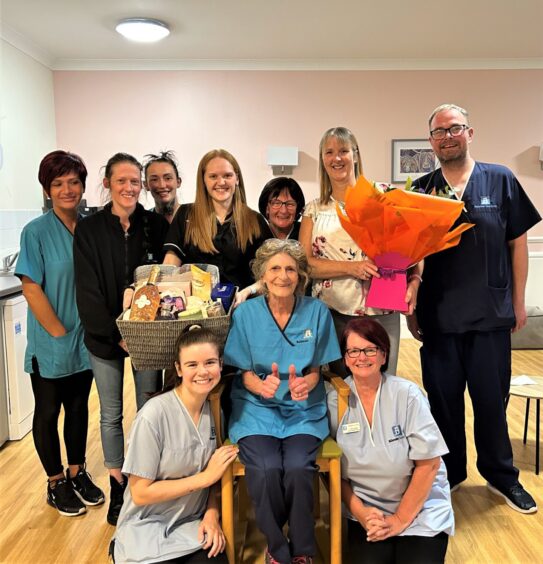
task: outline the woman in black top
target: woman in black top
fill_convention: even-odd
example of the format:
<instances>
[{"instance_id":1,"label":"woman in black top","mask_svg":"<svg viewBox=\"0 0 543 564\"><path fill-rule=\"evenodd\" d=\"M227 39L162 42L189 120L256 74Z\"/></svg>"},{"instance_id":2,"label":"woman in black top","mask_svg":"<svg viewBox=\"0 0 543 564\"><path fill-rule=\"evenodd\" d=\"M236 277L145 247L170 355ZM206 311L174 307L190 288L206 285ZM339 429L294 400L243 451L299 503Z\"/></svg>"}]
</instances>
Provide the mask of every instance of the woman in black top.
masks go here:
<instances>
[{"instance_id":1,"label":"woman in black top","mask_svg":"<svg viewBox=\"0 0 543 564\"><path fill-rule=\"evenodd\" d=\"M103 184L111 195L111 202L101 211L82 220L77 226L74 237L74 258L77 304L85 335L85 343L89 351L100 401L100 425L105 464L110 474L111 496L107 519L110 524L115 524L121 507L126 482L121 471L124 460L124 440L122 424L124 360L128 353L115 321L123 310L123 290L133 282L134 270L140 265L161 262L163 257L163 243L169 224L161 215L145 210L137 201L142 188L140 163L130 155L118 153L107 162ZM141 408L150 393L158 391L161 386L161 373L156 371L134 371L137 409Z\"/></svg>"},{"instance_id":2,"label":"woman in black top","mask_svg":"<svg viewBox=\"0 0 543 564\"><path fill-rule=\"evenodd\" d=\"M200 263L217 265L222 282L230 282L242 289L255 282L248 263L254 258L256 250L264 240L273 237L264 217L247 206L243 179L238 162L230 153L222 149L209 151L201 160L198 167L195 203L181 206L172 223L166 239L165 247L166 253L165 263L179 266L183 263Z\"/></svg>"}]
</instances>

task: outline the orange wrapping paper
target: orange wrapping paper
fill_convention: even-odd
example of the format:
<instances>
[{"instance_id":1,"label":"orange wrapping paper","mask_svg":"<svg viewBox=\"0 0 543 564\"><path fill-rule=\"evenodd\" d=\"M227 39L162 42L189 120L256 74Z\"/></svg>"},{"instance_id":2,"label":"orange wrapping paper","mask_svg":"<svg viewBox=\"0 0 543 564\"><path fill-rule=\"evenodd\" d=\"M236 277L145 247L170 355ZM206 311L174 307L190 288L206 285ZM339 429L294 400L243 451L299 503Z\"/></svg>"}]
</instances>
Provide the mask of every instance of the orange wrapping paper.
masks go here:
<instances>
[{"instance_id":1,"label":"orange wrapping paper","mask_svg":"<svg viewBox=\"0 0 543 564\"><path fill-rule=\"evenodd\" d=\"M407 304L402 300L403 307L399 306L397 298L399 290L405 295L405 270L429 255L457 245L463 232L474 226L469 223L463 223L449 230L460 215L464 205L462 201L454 200L398 189L382 192L361 175L355 186L347 189L345 204L345 213L336 205L338 216L343 227L367 256L373 260L382 271L382 279L373 279L366 301L366 306L407 311ZM400 289L394 273L403 271L402 286ZM396 298L387 299L387 287ZM374 302L377 293L379 303Z\"/></svg>"}]
</instances>

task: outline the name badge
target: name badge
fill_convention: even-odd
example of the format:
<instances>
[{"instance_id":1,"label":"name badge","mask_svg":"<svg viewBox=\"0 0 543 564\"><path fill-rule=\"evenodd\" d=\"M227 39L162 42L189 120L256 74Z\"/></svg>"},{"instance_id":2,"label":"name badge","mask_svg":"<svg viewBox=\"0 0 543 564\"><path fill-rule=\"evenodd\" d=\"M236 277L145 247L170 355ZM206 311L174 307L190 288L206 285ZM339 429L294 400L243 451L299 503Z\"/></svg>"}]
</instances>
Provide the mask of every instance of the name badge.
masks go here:
<instances>
[{"instance_id":1,"label":"name badge","mask_svg":"<svg viewBox=\"0 0 543 564\"><path fill-rule=\"evenodd\" d=\"M353 433L355 432L359 432L361 428L359 422L353 422L355 423L351 423L342 425L342 432L345 434Z\"/></svg>"}]
</instances>

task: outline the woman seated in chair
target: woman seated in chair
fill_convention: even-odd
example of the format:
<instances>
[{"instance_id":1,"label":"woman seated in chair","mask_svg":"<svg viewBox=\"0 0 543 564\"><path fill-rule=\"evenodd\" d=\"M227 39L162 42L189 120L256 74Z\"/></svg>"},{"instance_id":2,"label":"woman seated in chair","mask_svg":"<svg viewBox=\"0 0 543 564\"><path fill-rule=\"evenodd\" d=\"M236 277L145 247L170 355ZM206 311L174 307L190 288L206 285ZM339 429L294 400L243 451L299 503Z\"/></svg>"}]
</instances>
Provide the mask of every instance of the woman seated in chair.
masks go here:
<instances>
[{"instance_id":1,"label":"woman seated in chair","mask_svg":"<svg viewBox=\"0 0 543 564\"><path fill-rule=\"evenodd\" d=\"M454 519L445 467L441 458L448 450L430 411L427 400L418 386L407 380L386 373L390 346L388 334L380 324L367 316L349 321L341 338L341 349L345 365L351 374L346 380L352 391L346 413L340 422L333 421L337 399L334 392L328 395L333 434L337 430L336 440L342 450L342 499L348 510L348 546L352 562L384 563L407 562L444 563L449 535L454 533Z\"/></svg>"},{"instance_id":2,"label":"woman seated in chair","mask_svg":"<svg viewBox=\"0 0 543 564\"><path fill-rule=\"evenodd\" d=\"M194 325L180 335L176 347L177 353L175 381L160 394L150 399L138 413L131 430L128 449L122 472L128 476L128 487L117 525L116 535L110 550L116 563L127 562L171 562L192 564L208 562L210 557L215 557L214 562L228 562L224 554L225 540L219 522L218 488L215 484L238 454L235 446L226 446L216 449L215 427L207 397L220 380L221 367L220 344L213 332Z\"/></svg>"},{"instance_id":3,"label":"woman seated in chair","mask_svg":"<svg viewBox=\"0 0 543 564\"><path fill-rule=\"evenodd\" d=\"M265 294L241 304L234 312L232 325L225 348L225 363L240 368L240 374L234 381L232 391L232 413L229 426L230 439L239 446L240 458L244 464L247 487L254 506L257 525L264 534L268 543L266 563L310 563L315 551L313 508L313 482L317 452L321 442L329 433L326 411L325 390L319 367L340 357L340 353L331 316L323 302L303 295L308 279L308 261L302 246L294 240L269 239L259 248L252 264L253 273L264 289ZM288 539L283 533L283 527L287 522L289 526Z\"/></svg>"}]
</instances>

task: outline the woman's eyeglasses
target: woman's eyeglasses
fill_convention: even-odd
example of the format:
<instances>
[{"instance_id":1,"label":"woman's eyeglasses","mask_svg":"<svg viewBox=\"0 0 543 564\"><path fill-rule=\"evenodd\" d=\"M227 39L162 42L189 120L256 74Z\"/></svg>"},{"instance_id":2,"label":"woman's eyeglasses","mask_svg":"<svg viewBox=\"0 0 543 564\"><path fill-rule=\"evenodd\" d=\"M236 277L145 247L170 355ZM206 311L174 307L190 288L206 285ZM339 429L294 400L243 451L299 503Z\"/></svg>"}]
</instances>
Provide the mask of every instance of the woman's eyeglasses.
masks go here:
<instances>
[{"instance_id":1,"label":"woman's eyeglasses","mask_svg":"<svg viewBox=\"0 0 543 564\"><path fill-rule=\"evenodd\" d=\"M379 349L379 347L367 347L362 349L358 348L352 348L345 351L346 355L350 358L358 358L362 352L367 357L372 357L376 356Z\"/></svg>"},{"instance_id":2,"label":"woman's eyeglasses","mask_svg":"<svg viewBox=\"0 0 543 564\"><path fill-rule=\"evenodd\" d=\"M289 210L294 210L297 206L297 202L293 200L284 201L277 199L273 199L269 201L269 205L271 209L277 210L281 209L282 206L286 206L284 207Z\"/></svg>"}]
</instances>

